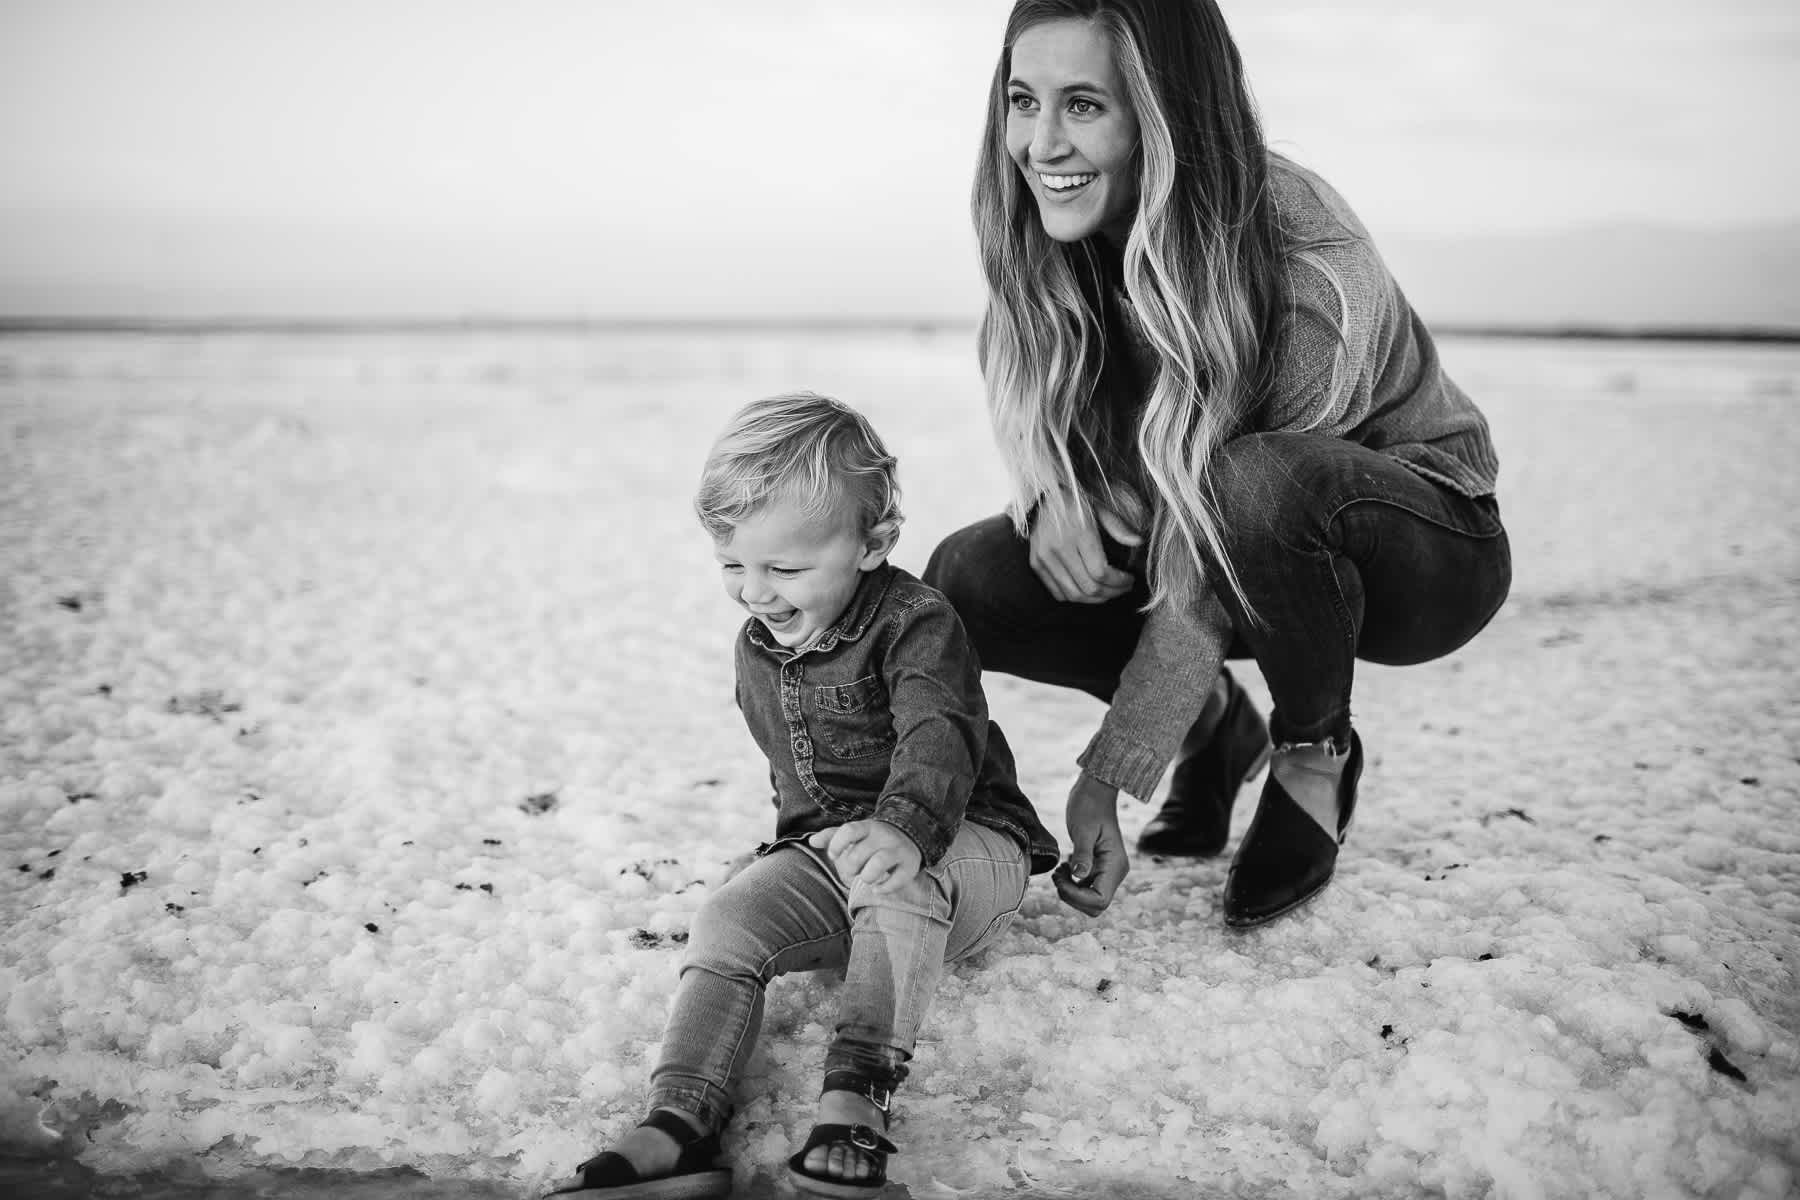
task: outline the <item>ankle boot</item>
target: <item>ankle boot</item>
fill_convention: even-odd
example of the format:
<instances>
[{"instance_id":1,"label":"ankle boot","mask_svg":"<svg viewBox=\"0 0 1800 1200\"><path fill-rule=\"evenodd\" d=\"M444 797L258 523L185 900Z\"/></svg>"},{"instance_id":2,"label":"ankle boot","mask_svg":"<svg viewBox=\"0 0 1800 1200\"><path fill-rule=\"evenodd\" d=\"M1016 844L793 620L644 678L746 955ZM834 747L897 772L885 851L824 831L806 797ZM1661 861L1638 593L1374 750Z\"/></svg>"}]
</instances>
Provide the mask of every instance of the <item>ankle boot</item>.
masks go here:
<instances>
[{"instance_id":1,"label":"ankle boot","mask_svg":"<svg viewBox=\"0 0 1800 1200\"><path fill-rule=\"evenodd\" d=\"M1232 928L1247 928L1265 923L1295 908L1321 891L1333 876L1339 847L1349 828L1354 811L1363 758L1360 738L1352 729L1347 749L1336 753L1348 755L1338 782L1336 836L1329 835L1285 790L1271 768L1250 827L1238 849L1226 881L1223 905L1225 923ZM1284 746L1275 751L1278 756L1295 748Z\"/></svg>"},{"instance_id":2,"label":"ankle boot","mask_svg":"<svg viewBox=\"0 0 1800 1200\"><path fill-rule=\"evenodd\" d=\"M1271 750L1267 726L1246 692L1227 671L1220 672L1226 694L1225 707L1211 734L1200 741L1191 731L1179 752L1164 803L1142 832L1137 843L1138 853L1167 857L1210 857L1222 852L1228 840L1231 814L1237 792L1267 761Z\"/></svg>"}]
</instances>

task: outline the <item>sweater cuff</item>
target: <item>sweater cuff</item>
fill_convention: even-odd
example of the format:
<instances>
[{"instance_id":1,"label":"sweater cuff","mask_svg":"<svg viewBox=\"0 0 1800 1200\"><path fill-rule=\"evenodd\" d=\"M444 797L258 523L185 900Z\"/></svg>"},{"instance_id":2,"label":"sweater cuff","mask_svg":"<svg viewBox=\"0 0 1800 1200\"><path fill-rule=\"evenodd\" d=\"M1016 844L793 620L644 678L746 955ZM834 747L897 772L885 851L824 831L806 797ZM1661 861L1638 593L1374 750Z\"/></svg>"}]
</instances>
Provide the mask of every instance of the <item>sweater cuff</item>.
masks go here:
<instances>
[{"instance_id":1,"label":"sweater cuff","mask_svg":"<svg viewBox=\"0 0 1800 1200\"><path fill-rule=\"evenodd\" d=\"M1146 745L1114 733L1104 723L1077 758L1077 765L1092 777L1143 802L1149 799L1172 757L1165 749Z\"/></svg>"}]
</instances>

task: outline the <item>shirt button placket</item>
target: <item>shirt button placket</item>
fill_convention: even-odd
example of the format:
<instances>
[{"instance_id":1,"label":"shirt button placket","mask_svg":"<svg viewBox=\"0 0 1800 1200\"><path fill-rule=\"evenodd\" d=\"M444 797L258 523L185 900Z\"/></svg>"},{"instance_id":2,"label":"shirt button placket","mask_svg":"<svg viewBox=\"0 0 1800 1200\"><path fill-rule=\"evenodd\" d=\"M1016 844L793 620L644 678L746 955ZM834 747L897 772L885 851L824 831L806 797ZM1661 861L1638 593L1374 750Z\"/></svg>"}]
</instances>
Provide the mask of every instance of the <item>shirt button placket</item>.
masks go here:
<instances>
[{"instance_id":1,"label":"shirt button placket","mask_svg":"<svg viewBox=\"0 0 1800 1200\"><path fill-rule=\"evenodd\" d=\"M782 677L783 707L790 735L790 742L794 755L797 775L808 795L826 811L833 811L830 797L819 784L812 770L812 743L806 732L800 701L800 687L802 672L799 662L795 661L783 665Z\"/></svg>"}]
</instances>

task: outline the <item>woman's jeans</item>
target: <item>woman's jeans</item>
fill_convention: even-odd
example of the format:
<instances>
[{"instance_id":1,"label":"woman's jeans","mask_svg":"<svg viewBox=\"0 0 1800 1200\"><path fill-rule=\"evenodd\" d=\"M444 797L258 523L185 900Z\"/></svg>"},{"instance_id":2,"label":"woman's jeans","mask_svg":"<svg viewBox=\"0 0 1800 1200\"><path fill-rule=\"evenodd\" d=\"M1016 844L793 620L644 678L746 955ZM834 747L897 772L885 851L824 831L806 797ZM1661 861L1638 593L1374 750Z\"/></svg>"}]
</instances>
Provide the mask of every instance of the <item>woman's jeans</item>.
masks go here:
<instances>
[{"instance_id":1,"label":"woman's jeans","mask_svg":"<svg viewBox=\"0 0 1800 1200\"><path fill-rule=\"evenodd\" d=\"M757 859L706 899L690 931L690 938L652 1083L651 1107L671 1107L699 1115L713 1131L722 1129L732 1113L731 1088L747 1064L761 1025L766 984L782 973L846 967L826 1070L851 1069L889 1090L901 1081L944 965L979 951L1002 934L1021 904L1028 876L1027 858L1017 842L1003 832L965 821L942 860L893 893L879 894L858 881L846 889L822 853L800 843L787 843Z\"/></svg>"},{"instance_id":2,"label":"woman's jeans","mask_svg":"<svg viewBox=\"0 0 1800 1200\"><path fill-rule=\"evenodd\" d=\"M1215 462L1215 494L1233 563L1256 620L1226 585L1217 588L1237 631L1229 657L1254 657L1275 702L1271 733L1278 744L1347 738L1355 659L1404 666L1442 657L1465 644L1490 621L1511 588L1511 553L1494 498L1473 499L1433 482L1385 455L1341 438L1299 433L1261 433L1227 442ZM1141 575L1132 593L1098 605L1057 602L1028 566L1028 546L1005 517L994 517L952 534L935 550L923 578L949 596L975 643L984 668L1078 689L1109 701L1137 642L1148 592ZM1127 551L1109 541L1108 558L1121 564Z\"/></svg>"}]
</instances>

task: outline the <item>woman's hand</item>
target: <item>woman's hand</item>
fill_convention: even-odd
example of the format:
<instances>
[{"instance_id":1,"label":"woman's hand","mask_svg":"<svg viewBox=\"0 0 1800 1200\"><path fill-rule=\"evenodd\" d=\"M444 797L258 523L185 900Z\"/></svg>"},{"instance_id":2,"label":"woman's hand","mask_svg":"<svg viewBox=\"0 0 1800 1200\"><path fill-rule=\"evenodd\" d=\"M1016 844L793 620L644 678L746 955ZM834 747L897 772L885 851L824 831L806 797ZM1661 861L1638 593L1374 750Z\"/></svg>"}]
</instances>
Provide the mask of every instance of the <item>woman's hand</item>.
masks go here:
<instances>
[{"instance_id":1,"label":"woman's hand","mask_svg":"<svg viewBox=\"0 0 1800 1200\"><path fill-rule=\"evenodd\" d=\"M1041 499L1030 533L1029 565L1057 601L1098 604L1128 593L1135 582L1133 575L1108 564L1100 538L1101 527L1120 544L1138 545L1143 539L1114 514L1100 506L1085 514L1078 508L1071 493L1060 490Z\"/></svg>"},{"instance_id":2,"label":"woman's hand","mask_svg":"<svg viewBox=\"0 0 1800 1200\"><path fill-rule=\"evenodd\" d=\"M1067 859L1053 871L1052 879L1062 900L1087 916L1097 916L1107 908L1129 871L1129 862L1117 815L1117 789L1082 773L1072 788L1067 802L1066 819L1072 848Z\"/></svg>"},{"instance_id":3,"label":"woman's hand","mask_svg":"<svg viewBox=\"0 0 1800 1200\"><path fill-rule=\"evenodd\" d=\"M859 880L879 893L893 892L911 881L922 867L922 853L911 838L894 826L876 819L865 819L818 831L807 838L808 844L827 853L834 868L846 887Z\"/></svg>"}]
</instances>

